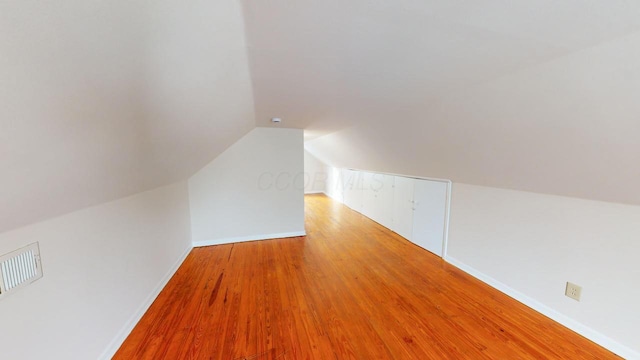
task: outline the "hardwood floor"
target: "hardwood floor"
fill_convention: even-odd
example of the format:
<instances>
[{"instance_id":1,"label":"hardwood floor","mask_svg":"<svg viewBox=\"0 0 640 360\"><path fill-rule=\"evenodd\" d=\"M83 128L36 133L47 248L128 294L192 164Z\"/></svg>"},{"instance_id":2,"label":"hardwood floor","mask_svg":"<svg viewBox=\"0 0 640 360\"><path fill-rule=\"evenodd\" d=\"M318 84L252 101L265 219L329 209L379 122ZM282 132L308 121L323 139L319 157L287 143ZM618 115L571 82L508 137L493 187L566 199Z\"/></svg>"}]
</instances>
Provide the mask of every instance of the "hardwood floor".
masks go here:
<instances>
[{"instance_id":1,"label":"hardwood floor","mask_svg":"<svg viewBox=\"0 0 640 360\"><path fill-rule=\"evenodd\" d=\"M615 355L477 280L356 212L322 195L306 196L306 237L241 243L194 249L119 350L114 359L280 359L615 359Z\"/></svg>"}]
</instances>

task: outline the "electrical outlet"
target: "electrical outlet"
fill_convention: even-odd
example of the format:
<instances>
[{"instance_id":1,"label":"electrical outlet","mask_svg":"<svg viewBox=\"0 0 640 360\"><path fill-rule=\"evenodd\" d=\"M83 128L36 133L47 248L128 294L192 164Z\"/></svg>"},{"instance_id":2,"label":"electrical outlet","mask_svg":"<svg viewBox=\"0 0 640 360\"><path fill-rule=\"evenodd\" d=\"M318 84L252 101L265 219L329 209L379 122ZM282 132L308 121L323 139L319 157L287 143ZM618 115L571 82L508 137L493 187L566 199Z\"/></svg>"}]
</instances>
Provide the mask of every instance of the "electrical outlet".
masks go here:
<instances>
[{"instance_id":1,"label":"electrical outlet","mask_svg":"<svg viewBox=\"0 0 640 360\"><path fill-rule=\"evenodd\" d=\"M577 301L580 301L580 299L582 288L579 286L575 284L568 282L567 282L566 286L565 295Z\"/></svg>"}]
</instances>

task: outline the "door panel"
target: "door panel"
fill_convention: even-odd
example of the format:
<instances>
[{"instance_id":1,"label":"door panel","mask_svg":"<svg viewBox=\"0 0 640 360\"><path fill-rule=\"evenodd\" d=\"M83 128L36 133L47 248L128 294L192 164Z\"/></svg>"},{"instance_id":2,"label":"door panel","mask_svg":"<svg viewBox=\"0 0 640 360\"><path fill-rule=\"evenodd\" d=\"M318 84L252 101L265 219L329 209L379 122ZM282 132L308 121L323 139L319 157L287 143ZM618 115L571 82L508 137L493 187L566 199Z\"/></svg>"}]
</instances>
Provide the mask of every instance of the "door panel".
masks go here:
<instances>
[{"instance_id":1,"label":"door panel","mask_svg":"<svg viewBox=\"0 0 640 360\"><path fill-rule=\"evenodd\" d=\"M412 240L413 226L413 207L414 185L415 179L411 178L396 176L394 180L394 189L392 215L392 224L391 229L395 232L409 240Z\"/></svg>"},{"instance_id":2,"label":"door panel","mask_svg":"<svg viewBox=\"0 0 640 360\"><path fill-rule=\"evenodd\" d=\"M362 214L368 217L382 225L391 228L392 221L393 191L394 176L375 173L362 172L363 186L363 199Z\"/></svg>"},{"instance_id":3,"label":"door panel","mask_svg":"<svg viewBox=\"0 0 640 360\"><path fill-rule=\"evenodd\" d=\"M392 228L393 220L394 188L395 176L378 174L373 178L372 187L375 192L376 203L374 214L374 220L386 227L390 229Z\"/></svg>"},{"instance_id":4,"label":"door panel","mask_svg":"<svg viewBox=\"0 0 640 360\"><path fill-rule=\"evenodd\" d=\"M443 257L444 234L446 203L447 183L443 182L424 180L416 180L414 184L414 207L412 241L418 245L439 256Z\"/></svg>"}]
</instances>

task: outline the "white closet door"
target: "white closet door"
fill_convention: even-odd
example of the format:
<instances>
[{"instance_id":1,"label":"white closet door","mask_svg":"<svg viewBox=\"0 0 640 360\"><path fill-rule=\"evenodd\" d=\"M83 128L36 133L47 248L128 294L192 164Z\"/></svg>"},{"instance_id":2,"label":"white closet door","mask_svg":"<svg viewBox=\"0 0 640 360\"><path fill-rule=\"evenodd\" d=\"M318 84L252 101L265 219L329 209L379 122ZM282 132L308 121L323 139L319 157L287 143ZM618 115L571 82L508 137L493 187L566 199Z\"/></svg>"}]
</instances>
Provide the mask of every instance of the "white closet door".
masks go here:
<instances>
[{"instance_id":1,"label":"white closet door","mask_svg":"<svg viewBox=\"0 0 640 360\"><path fill-rule=\"evenodd\" d=\"M447 187L447 183L443 182L423 180L416 180L414 184L414 207L412 241L427 250L439 256L443 257L444 234L446 203Z\"/></svg>"},{"instance_id":2,"label":"white closet door","mask_svg":"<svg viewBox=\"0 0 640 360\"><path fill-rule=\"evenodd\" d=\"M411 178L396 176L394 180L394 189L392 213L392 224L391 229L408 240L412 240L413 230L413 208L414 186L415 179Z\"/></svg>"},{"instance_id":3,"label":"white closet door","mask_svg":"<svg viewBox=\"0 0 640 360\"><path fill-rule=\"evenodd\" d=\"M393 190L394 177L388 175L373 173L364 173L364 185L363 214L382 225L386 227L390 228L392 223Z\"/></svg>"},{"instance_id":4,"label":"white closet door","mask_svg":"<svg viewBox=\"0 0 640 360\"><path fill-rule=\"evenodd\" d=\"M376 206L374 214L374 220L386 227L392 229L393 219L394 190L395 176L378 174L373 179L373 189L375 192Z\"/></svg>"}]
</instances>

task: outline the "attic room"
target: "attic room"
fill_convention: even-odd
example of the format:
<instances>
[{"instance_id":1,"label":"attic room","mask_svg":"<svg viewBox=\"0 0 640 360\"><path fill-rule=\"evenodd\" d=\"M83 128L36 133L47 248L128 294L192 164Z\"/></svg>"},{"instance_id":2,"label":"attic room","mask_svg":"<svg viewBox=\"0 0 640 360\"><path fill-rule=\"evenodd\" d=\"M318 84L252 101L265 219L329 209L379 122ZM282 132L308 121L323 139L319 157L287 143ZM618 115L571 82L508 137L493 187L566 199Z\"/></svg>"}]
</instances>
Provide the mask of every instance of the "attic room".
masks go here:
<instances>
[{"instance_id":1,"label":"attic room","mask_svg":"<svg viewBox=\"0 0 640 360\"><path fill-rule=\"evenodd\" d=\"M367 1L255 0L62 1L8 0L0 2L0 294L0 358L13 360L72 359L640 359L640 263L640 166L640 2L621 0L506 1L434 0ZM409 222L396 213L399 198L411 217Z\"/></svg>"}]
</instances>

